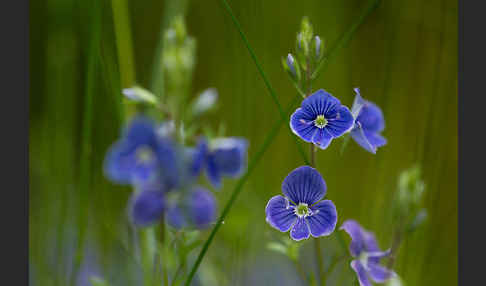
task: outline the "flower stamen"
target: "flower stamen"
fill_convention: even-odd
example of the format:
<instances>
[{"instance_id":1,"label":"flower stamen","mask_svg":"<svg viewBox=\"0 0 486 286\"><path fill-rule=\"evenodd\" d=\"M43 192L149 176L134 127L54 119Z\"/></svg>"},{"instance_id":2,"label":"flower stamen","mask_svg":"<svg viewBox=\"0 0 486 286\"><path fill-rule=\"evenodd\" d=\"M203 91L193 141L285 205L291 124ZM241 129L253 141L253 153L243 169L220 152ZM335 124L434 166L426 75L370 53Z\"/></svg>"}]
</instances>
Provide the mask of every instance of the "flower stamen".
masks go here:
<instances>
[{"instance_id":1,"label":"flower stamen","mask_svg":"<svg viewBox=\"0 0 486 286\"><path fill-rule=\"evenodd\" d=\"M314 125L319 128L321 129L325 127L327 125L328 121L324 116L325 115L318 115L314 121Z\"/></svg>"}]
</instances>

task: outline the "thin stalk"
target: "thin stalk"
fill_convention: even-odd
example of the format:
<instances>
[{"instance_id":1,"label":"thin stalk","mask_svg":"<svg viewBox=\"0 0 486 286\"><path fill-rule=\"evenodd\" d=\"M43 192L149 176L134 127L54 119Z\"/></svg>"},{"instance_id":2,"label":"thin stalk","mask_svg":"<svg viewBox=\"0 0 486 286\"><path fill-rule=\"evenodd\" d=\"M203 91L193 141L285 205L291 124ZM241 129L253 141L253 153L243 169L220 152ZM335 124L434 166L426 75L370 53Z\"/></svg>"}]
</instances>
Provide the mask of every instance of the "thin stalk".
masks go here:
<instances>
[{"instance_id":1,"label":"thin stalk","mask_svg":"<svg viewBox=\"0 0 486 286\"><path fill-rule=\"evenodd\" d=\"M240 192L243 186L262 157L276 136L282 124L287 121L286 118L281 118L272 128L270 132L265 139L263 144L251 160L247 171L244 176L240 179L235 187L229 200L226 204L221 215L218 219L215 226L203 246L195 262L194 263L184 285L189 286L199 266L222 223ZM376 5L371 9L367 9L359 19L357 25L353 25L351 29L341 36L334 48L328 54L321 68L321 71L327 67L327 63L335 56L342 46L345 46L350 40L357 29L364 21L364 19L378 6ZM287 114L301 96L297 95L289 106ZM228 4L223 0L226 7L229 8ZM232 12L230 8L228 12Z\"/></svg>"},{"instance_id":2,"label":"thin stalk","mask_svg":"<svg viewBox=\"0 0 486 286\"><path fill-rule=\"evenodd\" d=\"M320 244L320 240L318 238L314 238L314 245L317 265L317 269L316 273L317 281L320 282L320 285L325 285L325 281L323 263L322 253ZM314 144L310 143L310 149L311 167L316 168L315 155L316 148Z\"/></svg>"},{"instance_id":3,"label":"thin stalk","mask_svg":"<svg viewBox=\"0 0 486 286\"><path fill-rule=\"evenodd\" d=\"M166 244L165 246L166 238L166 230L164 216L163 214L161 220L160 224L159 241L159 254L162 272L164 286L168 286L169 285L168 280L168 273L166 253Z\"/></svg>"}]
</instances>

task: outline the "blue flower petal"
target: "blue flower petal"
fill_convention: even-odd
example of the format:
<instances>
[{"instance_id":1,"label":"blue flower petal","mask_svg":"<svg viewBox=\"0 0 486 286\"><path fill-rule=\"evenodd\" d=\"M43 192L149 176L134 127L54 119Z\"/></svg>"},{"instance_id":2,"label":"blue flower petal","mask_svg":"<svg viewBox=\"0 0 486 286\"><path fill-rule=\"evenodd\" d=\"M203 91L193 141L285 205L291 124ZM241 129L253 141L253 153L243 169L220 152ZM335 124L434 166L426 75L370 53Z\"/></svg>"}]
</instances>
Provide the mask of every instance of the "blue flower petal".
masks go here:
<instances>
[{"instance_id":1,"label":"blue flower petal","mask_svg":"<svg viewBox=\"0 0 486 286\"><path fill-rule=\"evenodd\" d=\"M309 206L315 203L324 197L326 192L326 184L324 180L317 170L308 166L301 166L292 171L284 180L282 184L282 191L286 197L288 197L294 204L303 203L309 204Z\"/></svg>"},{"instance_id":2,"label":"blue flower petal","mask_svg":"<svg viewBox=\"0 0 486 286\"><path fill-rule=\"evenodd\" d=\"M352 240L349 246L349 250L352 256L354 257L358 257L361 253L361 252L366 250L365 247L365 238L364 236L362 227L356 221L352 220L347 220L342 224L343 225L339 228L345 230L350 236Z\"/></svg>"},{"instance_id":3,"label":"blue flower petal","mask_svg":"<svg viewBox=\"0 0 486 286\"><path fill-rule=\"evenodd\" d=\"M204 228L208 226L212 222L215 220L216 210L216 201L212 193L205 189L200 187L196 187L191 193L188 201L188 207L192 224L199 228Z\"/></svg>"},{"instance_id":4,"label":"blue flower petal","mask_svg":"<svg viewBox=\"0 0 486 286\"><path fill-rule=\"evenodd\" d=\"M370 277L374 282L378 283L382 283L386 281L392 277L396 275L395 274L394 272L378 264L368 264L368 273Z\"/></svg>"},{"instance_id":5,"label":"blue flower petal","mask_svg":"<svg viewBox=\"0 0 486 286\"><path fill-rule=\"evenodd\" d=\"M273 197L269 200L265 209L266 217L266 221L273 227L277 229L282 232L287 232L290 228L295 222L297 218L294 212L294 210L290 205L288 199L280 195L278 195Z\"/></svg>"},{"instance_id":6,"label":"blue flower petal","mask_svg":"<svg viewBox=\"0 0 486 286\"><path fill-rule=\"evenodd\" d=\"M367 271L359 260L353 260L351 263L351 265L352 269L356 272L360 286L372 286L372 285L367 276Z\"/></svg>"},{"instance_id":7,"label":"blue flower petal","mask_svg":"<svg viewBox=\"0 0 486 286\"><path fill-rule=\"evenodd\" d=\"M365 131L374 132L381 132L385 127L385 123L383 114L380 108L376 105L370 101L366 101L361 110L356 120L360 123L362 127Z\"/></svg>"},{"instance_id":8,"label":"blue flower petal","mask_svg":"<svg viewBox=\"0 0 486 286\"><path fill-rule=\"evenodd\" d=\"M333 136L329 134L327 130L325 128L321 129L317 128L317 130L314 135L312 139L312 143L313 143L317 146L322 149L326 149L329 145L331 142L333 138Z\"/></svg>"},{"instance_id":9,"label":"blue flower petal","mask_svg":"<svg viewBox=\"0 0 486 286\"><path fill-rule=\"evenodd\" d=\"M213 156L208 156L206 164L207 169L206 170L206 174L208 179L213 186L218 190L221 186L221 173Z\"/></svg>"},{"instance_id":10,"label":"blue flower petal","mask_svg":"<svg viewBox=\"0 0 486 286\"><path fill-rule=\"evenodd\" d=\"M246 140L241 138L231 137L233 138L224 138L216 139L211 143L215 146L213 150L210 155L216 166L223 175L231 177L236 177L241 174L244 169L246 165L247 153L247 148L248 144Z\"/></svg>"},{"instance_id":11,"label":"blue flower petal","mask_svg":"<svg viewBox=\"0 0 486 286\"><path fill-rule=\"evenodd\" d=\"M155 151L158 161L158 165L160 177L161 180L166 186L169 189L180 187L181 181L185 174L182 166L183 150L177 145L169 138L159 137L157 139L157 143Z\"/></svg>"},{"instance_id":12,"label":"blue flower petal","mask_svg":"<svg viewBox=\"0 0 486 286\"><path fill-rule=\"evenodd\" d=\"M137 145L146 145L153 146L156 142L156 136L154 123L148 118L142 116L138 116L131 120L131 121L124 131L123 136L127 141Z\"/></svg>"},{"instance_id":13,"label":"blue flower petal","mask_svg":"<svg viewBox=\"0 0 486 286\"><path fill-rule=\"evenodd\" d=\"M132 145L124 141L118 141L109 149L105 158L104 163L104 171L106 176L111 180L120 184L130 184L132 181L132 173L136 163L135 157L133 153L133 149Z\"/></svg>"},{"instance_id":14,"label":"blue flower petal","mask_svg":"<svg viewBox=\"0 0 486 286\"><path fill-rule=\"evenodd\" d=\"M303 218L298 218L296 222L293 226L291 230L290 235L293 240L298 241L309 238L310 234L309 227L305 219L302 217Z\"/></svg>"},{"instance_id":15,"label":"blue flower petal","mask_svg":"<svg viewBox=\"0 0 486 286\"><path fill-rule=\"evenodd\" d=\"M384 137L377 133L365 132L365 135L369 143L376 148L384 146L387 142L387 141Z\"/></svg>"},{"instance_id":16,"label":"blue flower petal","mask_svg":"<svg viewBox=\"0 0 486 286\"><path fill-rule=\"evenodd\" d=\"M360 112L366 101L361 97L359 88L355 88L354 90L356 94L353 103L352 107L351 112L354 118L357 118Z\"/></svg>"},{"instance_id":17,"label":"blue flower petal","mask_svg":"<svg viewBox=\"0 0 486 286\"><path fill-rule=\"evenodd\" d=\"M290 127L293 133L295 134L303 140L307 142L312 142L312 138L314 137L316 133L319 129L314 125L314 121L317 115L315 115L306 111L302 108L298 108L291 116L290 123Z\"/></svg>"},{"instance_id":18,"label":"blue flower petal","mask_svg":"<svg viewBox=\"0 0 486 286\"><path fill-rule=\"evenodd\" d=\"M192 155L192 161L190 165L190 175L194 176L198 176L202 170L204 166L207 154L208 154L208 144L206 139L204 138L199 139L199 140L195 150L193 150Z\"/></svg>"},{"instance_id":19,"label":"blue flower petal","mask_svg":"<svg viewBox=\"0 0 486 286\"><path fill-rule=\"evenodd\" d=\"M145 190L136 196L132 206L131 212L133 221L135 225L142 226L147 226L155 223L160 220L165 208L164 191L157 191L149 189L150 190Z\"/></svg>"},{"instance_id":20,"label":"blue flower petal","mask_svg":"<svg viewBox=\"0 0 486 286\"><path fill-rule=\"evenodd\" d=\"M328 200L323 200L314 205L310 207L313 214L307 217L306 217L312 236L315 237L326 236L332 233L335 229L337 221L337 213L336 208L332 201Z\"/></svg>"},{"instance_id":21,"label":"blue flower petal","mask_svg":"<svg viewBox=\"0 0 486 286\"><path fill-rule=\"evenodd\" d=\"M349 109L345 106L340 106L337 110L336 115L332 116L334 117L326 118L328 122L324 129L330 134L334 137L338 137L346 132L352 127L354 123L354 119Z\"/></svg>"},{"instance_id":22,"label":"blue flower petal","mask_svg":"<svg viewBox=\"0 0 486 286\"><path fill-rule=\"evenodd\" d=\"M357 143L366 150L371 153L376 154L376 146L372 145L368 139L367 135L363 130L362 128L358 126L353 129L350 134L354 141Z\"/></svg>"},{"instance_id":23,"label":"blue flower petal","mask_svg":"<svg viewBox=\"0 0 486 286\"><path fill-rule=\"evenodd\" d=\"M381 259L387 257L391 254L391 249L389 249L385 251L376 250L378 251L367 252L368 262L370 264L379 264ZM377 245L376 248L378 248Z\"/></svg>"},{"instance_id":24,"label":"blue flower petal","mask_svg":"<svg viewBox=\"0 0 486 286\"><path fill-rule=\"evenodd\" d=\"M173 204L169 205L167 209L167 221L169 225L177 229L180 229L187 226L187 220L184 215L183 211L181 209L177 204L173 203Z\"/></svg>"},{"instance_id":25,"label":"blue flower petal","mask_svg":"<svg viewBox=\"0 0 486 286\"><path fill-rule=\"evenodd\" d=\"M334 114L336 109L341 106L340 101L329 93L322 89L321 89L304 99L301 106L304 111L308 114L313 116L312 121L319 115L326 115L326 119Z\"/></svg>"}]
</instances>

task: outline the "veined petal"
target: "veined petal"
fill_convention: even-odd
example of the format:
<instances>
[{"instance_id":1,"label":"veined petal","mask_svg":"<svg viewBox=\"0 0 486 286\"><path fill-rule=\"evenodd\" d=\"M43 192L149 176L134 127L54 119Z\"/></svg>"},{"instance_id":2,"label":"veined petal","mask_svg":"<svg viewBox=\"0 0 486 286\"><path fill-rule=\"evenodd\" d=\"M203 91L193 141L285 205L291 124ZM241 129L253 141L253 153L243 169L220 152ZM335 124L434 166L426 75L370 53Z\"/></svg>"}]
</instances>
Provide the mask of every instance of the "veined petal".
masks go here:
<instances>
[{"instance_id":1,"label":"veined petal","mask_svg":"<svg viewBox=\"0 0 486 286\"><path fill-rule=\"evenodd\" d=\"M349 246L349 250L352 256L354 257L358 257L361 253L361 252L366 250L365 247L365 240L362 227L354 220L346 220L339 229L345 230L350 236L352 240Z\"/></svg>"},{"instance_id":2,"label":"veined petal","mask_svg":"<svg viewBox=\"0 0 486 286\"><path fill-rule=\"evenodd\" d=\"M325 128L321 129L318 129L317 131L314 135L312 139L312 143L313 143L317 146L322 149L326 149L329 145L331 142L333 138L333 136L329 134Z\"/></svg>"},{"instance_id":3,"label":"veined petal","mask_svg":"<svg viewBox=\"0 0 486 286\"><path fill-rule=\"evenodd\" d=\"M301 166L292 171L284 180L282 184L282 191L286 197L296 204L301 203L307 203L309 206L315 203L324 197L327 189L325 181L316 169L308 166Z\"/></svg>"},{"instance_id":4,"label":"veined petal","mask_svg":"<svg viewBox=\"0 0 486 286\"><path fill-rule=\"evenodd\" d=\"M376 154L376 147L370 143L370 142L363 129L358 125L352 130L350 134L354 141L360 145L360 146L366 150L371 153Z\"/></svg>"},{"instance_id":5,"label":"veined petal","mask_svg":"<svg viewBox=\"0 0 486 286\"><path fill-rule=\"evenodd\" d=\"M328 200L323 200L312 206L310 208L312 212L312 215L306 217L312 236L315 237L326 236L332 233L335 229L337 221L337 213L336 208L332 201Z\"/></svg>"},{"instance_id":6,"label":"veined petal","mask_svg":"<svg viewBox=\"0 0 486 286\"><path fill-rule=\"evenodd\" d=\"M360 286L372 286L372 285L367 276L367 271L359 260L353 260L351 263L351 265L352 269L356 272Z\"/></svg>"},{"instance_id":7,"label":"veined petal","mask_svg":"<svg viewBox=\"0 0 486 286\"><path fill-rule=\"evenodd\" d=\"M386 281L392 277L396 275L395 274L394 272L378 264L368 264L368 273L370 277L374 282L378 283L382 283Z\"/></svg>"},{"instance_id":8,"label":"veined petal","mask_svg":"<svg viewBox=\"0 0 486 286\"><path fill-rule=\"evenodd\" d=\"M354 119L349 109L345 106L340 106L337 110L336 115L331 118L326 118L328 122L324 129L330 134L334 137L338 137L346 132L352 127L354 123Z\"/></svg>"},{"instance_id":9,"label":"veined petal","mask_svg":"<svg viewBox=\"0 0 486 286\"><path fill-rule=\"evenodd\" d=\"M297 219L297 217L294 212L294 209L290 205L288 199L280 195L278 195L271 198L268 202L265 210L266 216L266 221L273 227L277 229L282 232L287 232Z\"/></svg>"},{"instance_id":10,"label":"veined petal","mask_svg":"<svg viewBox=\"0 0 486 286\"><path fill-rule=\"evenodd\" d=\"M341 106L340 101L329 93L322 89L321 89L304 99L301 106L304 111L308 114L312 115L312 121L319 115L325 115L332 114L337 107Z\"/></svg>"},{"instance_id":11,"label":"veined petal","mask_svg":"<svg viewBox=\"0 0 486 286\"><path fill-rule=\"evenodd\" d=\"M369 132L365 132L365 135L369 143L376 148L384 146L387 142L387 141L384 137L377 133Z\"/></svg>"},{"instance_id":12,"label":"veined petal","mask_svg":"<svg viewBox=\"0 0 486 286\"><path fill-rule=\"evenodd\" d=\"M196 187L191 193L188 202L188 207L192 224L199 228L203 228L207 227L210 223L214 221L216 213L216 202L214 197L212 193L205 189L201 187Z\"/></svg>"},{"instance_id":13,"label":"veined petal","mask_svg":"<svg viewBox=\"0 0 486 286\"><path fill-rule=\"evenodd\" d=\"M291 230L290 235L293 240L298 241L309 238L310 234L309 227L305 219L302 217L303 218L298 218L296 222L293 226Z\"/></svg>"},{"instance_id":14,"label":"veined petal","mask_svg":"<svg viewBox=\"0 0 486 286\"><path fill-rule=\"evenodd\" d=\"M156 222L160 219L165 208L164 191L145 190L137 195L133 203L131 212L134 224L141 226L147 226L152 224Z\"/></svg>"},{"instance_id":15,"label":"veined petal","mask_svg":"<svg viewBox=\"0 0 486 286\"><path fill-rule=\"evenodd\" d=\"M293 133L295 134L303 140L307 142L311 142L315 134L319 129L314 125L314 121L317 115L311 114L306 111L302 108L298 108L291 116L290 123L290 127Z\"/></svg>"},{"instance_id":16,"label":"veined petal","mask_svg":"<svg viewBox=\"0 0 486 286\"><path fill-rule=\"evenodd\" d=\"M377 105L367 100L361 109L359 114L356 120L360 123L362 127L365 131L374 132L381 132L385 127L385 123L383 114L380 108Z\"/></svg>"}]
</instances>

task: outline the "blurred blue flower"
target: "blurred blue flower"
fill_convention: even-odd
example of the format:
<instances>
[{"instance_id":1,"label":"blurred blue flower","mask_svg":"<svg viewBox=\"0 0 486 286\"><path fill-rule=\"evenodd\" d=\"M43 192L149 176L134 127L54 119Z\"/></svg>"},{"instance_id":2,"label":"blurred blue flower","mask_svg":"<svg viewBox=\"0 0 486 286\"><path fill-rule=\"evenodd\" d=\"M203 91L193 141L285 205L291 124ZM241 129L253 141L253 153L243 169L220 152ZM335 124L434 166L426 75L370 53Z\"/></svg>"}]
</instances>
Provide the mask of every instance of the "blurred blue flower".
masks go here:
<instances>
[{"instance_id":1,"label":"blurred blue flower","mask_svg":"<svg viewBox=\"0 0 486 286\"><path fill-rule=\"evenodd\" d=\"M146 188L139 193L135 195L132 205L131 210L131 216L134 224L138 226L147 226L151 225L160 221L164 212L166 208L165 191L160 188L150 187Z\"/></svg>"},{"instance_id":2,"label":"blurred blue flower","mask_svg":"<svg viewBox=\"0 0 486 286\"><path fill-rule=\"evenodd\" d=\"M301 105L291 116L290 123L290 127L293 132L302 139L307 142L313 143L322 149L326 149L329 145L333 138L339 137L350 129L353 124L353 116L347 107L342 105L339 100L324 90L321 89L304 99Z\"/></svg>"},{"instance_id":3,"label":"blurred blue flower","mask_svg":"<svg viewBox=\"0 0 486 286\"><path fill-rule=\"evenodd\" d=\"M104 168L105 173L108 178L113 181L122 184L142 184L158 180L170 188L177 186L179 179L179 170L177 157L177 147L169 137L158 136L153 123L150 119L140 116L133 119L123 131L122 138L115 142L108 152L105 159Z\"/></svg>"},{"instance_id":4,"label":"blurred blue flower","mask_svg":"<svg viewBox=\"0 0 486 286\"><path fill-rule=\"evenodd\" d=\"M201 187L196 186L187 194L185 194L183 198L176 200L168 204L167 215L167 222L173 227L177 229L188 227L194 227L200 229L206 228L215 220L216 212L216 200L211 192Z\"/></svg>"},{"instance_id":5,"label":"blurred blue flower","mask_svg":"<svg viewBox=\"0 0 486 286\"><path fill-rule=\"evenodd\" d=\"M382 146L387 143L386 139L379 134L385 127L384 117L380 108L372 102L364 100L360 95L359 89L355 88L356 95L354 101L352 109L352 113L355 119L355 122L351 134L352 138L362 147L366 150L374 154L376 153L377 148Z\"/></svg>"},{"instance_id":6,"label":"blurred blue flower","mask_svg":"<svg viewBox=\"0 0 486 286\"><path fill-rule=\"evenodd\" d=\"M206 174L210 182L215 188L219 188L221 185L221 180L223 176L234 178L239 176L246 167L247 159L247 152L248 144L246 139L235 137L231 137L227 138L219 138L212 140L210 145L204 137L200 139L196 148L192 150L192 161L189 173L194 177L198 176L203 170L206 169Z\"/></svg>"},{"instance_id":7,"label":"blurred blue flower","mask_svg":"<svg viewBox=\"0 0 486 286\"><path fill-rule=\"evenodd\" d=\"M340 228L346 231L350 236L352 240L349 246L349 250L352 256L356 259L351 262L351 267L356 273L361 286L371 286L370 278L377 283L382 283L396 275L394 272L380 265L380 259L386 257L390 254L390 250L384 251L380 250L376 241L374 234L363 229L359 223L353 220L346 220Z\"/></svg>"},{"instance_id":8,"label":"blurred blue flower","mask_svg":"<svg viewBox=\"0 0 486 286\"><path fill-rule=\"evenodd\" d=\"M290 173L284 180L282 184L282 191L284 196L278 195L271 198L268 203L265 210L266 214L266 221L273 227L282 232L286 232L292 228L290 232L290 237L297 241L309 238L310 234L314 237L326 236L330 234L334 231L337 221L337 213L336 208L332 201L328 200L320 200L326 195L326 184L324 180L317 170L308 166L301 166Z\"/></svg>"}]
</instances>

